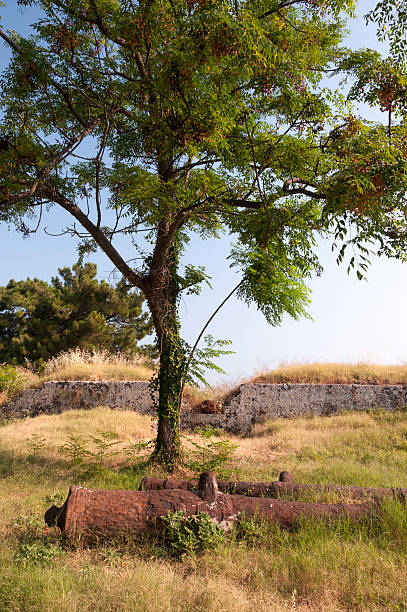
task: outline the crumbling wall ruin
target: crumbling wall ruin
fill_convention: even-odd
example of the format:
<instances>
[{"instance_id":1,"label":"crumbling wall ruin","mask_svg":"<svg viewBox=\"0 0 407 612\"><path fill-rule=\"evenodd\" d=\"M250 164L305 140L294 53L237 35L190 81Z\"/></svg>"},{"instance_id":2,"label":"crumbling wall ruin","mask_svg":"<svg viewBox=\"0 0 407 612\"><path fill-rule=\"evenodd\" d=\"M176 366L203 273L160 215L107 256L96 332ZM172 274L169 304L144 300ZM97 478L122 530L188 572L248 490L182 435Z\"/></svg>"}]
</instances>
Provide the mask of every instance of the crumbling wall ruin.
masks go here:
<instances>
[{"instance_id":1,"label":"crumbling wall ruin","mask_svg":"<svg viewBox=\"0 0 407 612\"><path fill-rule=\"evenodd\" d=\"M240 385L236 392L223 403L223 412L218 414L203 414L198 410L188 410L185 405L181 414L181 423L184 428L209 425L235 433L248 433L254 424L268 419L318 415L330 415L347 410L363 410L380 408L384 410L396 410L407 406L407 386L402 385L320 384L275 384L253 383ZM19 418L44 414L57 414L67 410L78 409L90 409L97 406L107 406L116 410L130 409L142 414L154 416L155 412L147 381L53 381L44 383L40 388L27 389L16 399L0 408L0 418Z\"/></svg>"}]
</instances>

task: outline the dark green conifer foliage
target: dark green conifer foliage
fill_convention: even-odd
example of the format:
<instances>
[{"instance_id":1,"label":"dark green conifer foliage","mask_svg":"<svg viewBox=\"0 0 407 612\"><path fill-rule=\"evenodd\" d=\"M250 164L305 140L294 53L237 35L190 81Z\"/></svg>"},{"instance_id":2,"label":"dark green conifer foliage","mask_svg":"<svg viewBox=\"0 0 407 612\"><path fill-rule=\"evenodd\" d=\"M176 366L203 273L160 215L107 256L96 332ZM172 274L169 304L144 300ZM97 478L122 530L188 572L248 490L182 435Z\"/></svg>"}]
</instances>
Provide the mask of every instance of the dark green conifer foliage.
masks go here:
<instances>
[{"instance_id":1,"label":"dark green conifer foliage","mask_svg":"<svg viewBox=\"0 0 407 612\"><path fill-rule=\"evenodd\" d=\"M124 352L132 354L142 352L138 342L153 331L151 319L143 310L144 297L138 292L131 291L132 287L121 279L114 287L104 280L100 281L96 278L97 268L95 264L87 263L83 265L75 264L72 269L67 267L59 269L59 276L53 277L50 283L37 279L28 279L20 281L10 280L6 287L0 287L0 362L24 364L26 360L38 365L63 351L77 347L85 349L105 349L112 352Z\"/></svg>"}]
</instances>

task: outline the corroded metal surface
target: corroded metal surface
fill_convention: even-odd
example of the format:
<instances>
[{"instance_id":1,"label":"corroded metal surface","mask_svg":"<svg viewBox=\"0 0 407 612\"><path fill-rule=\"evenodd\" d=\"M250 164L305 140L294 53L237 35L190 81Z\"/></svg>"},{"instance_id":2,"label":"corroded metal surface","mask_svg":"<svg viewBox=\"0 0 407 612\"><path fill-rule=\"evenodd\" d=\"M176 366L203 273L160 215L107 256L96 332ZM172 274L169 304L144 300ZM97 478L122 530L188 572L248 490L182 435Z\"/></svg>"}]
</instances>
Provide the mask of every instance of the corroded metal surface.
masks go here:
<instances>
[{"instance_id":1,"label":"corroded metal surface","mask_svg":"<svg viewBox=\"0 0 407 612\"><path fill-rule=\"evenodd\" d=\"M221 492L232 494L236 494L249 495L255 497L279 497L271 493L276 492L274 485L279 485L283 482L291 482L291 477L290 473L286 471L282 471L279 478L279 482L263 483L239 481L217 481L218 487ZM146 476L141 482L140 486L140 490L182 489L196 492L199 488L199 483L193 481L183 480L171 478L167 479L163 479Z\"/></svg>"},{"instance_id":2,"label":"corroded metal surface","mask_svg":"<svg viewBox=\"0 0 407 612\"><path fill-rule=\"evenodd\" d=\"M302 494L307 493L334 493L344 499L355 501L372 501L378 503L383 502L385 499L394 498L406 504L407 496L407 488L380 488L368 487L350 486L327 484L329 485L307 484L285 483L277 482L273 483L273 490L278 496L287 495L296 498Z\"/></svg>"},{"instance_id":3,"label":"corroded metal surface","mask_svg":"<svg viewBox=\"0 0 407 612\"><path fill-rule=\"evenodd\" d=\"M56 525L69 536L74 537L80 534L85 535L89 534L108 537L127 533L131 534L147 530L155 526L156 520L170 512L181 510L188 515L195 514L199 511L206 512L216 521L224 525L233 515L233 507L231 503L231 497L223 494L218 495L210 487L203 490L201 496L185 490L147 491L112 490L93 490L83 487L71 486L65 504L61 509L51 508L46 512L45 519L48 525ZM208 488L208 499L203 498Z\"/></svg>"},{"instance_id":4,"label":"corroded metal surface","mask_svg":"<svg viewBox=\"0 0 407 612\"><path fill-rule=\"evenodd\" d=\"M291 527L301 517L325 520L335 520L343 516L355 522L379 510L376 504L355 505L294 502L243 495L228 495L218 491L218 485L214 474L210 472L201 475L196 492L180 489L170 489L143 491L113 490L92 490L87 488L71 486L65 505L61 508L52 507L44 514L47 525L56 525L70 537L82 536L113 537L120 534L134 534L159 526L157 520L169 512L182 511L189 516L199 511L206 512L227 530L242 515L259 517L265 520L278 522L282 527Z\"/></svg>"},{"instance_id":5,"label":"corroded metal surface","mask_svg":"<svg viewBox=\"0 0 407 612\"><path fill-rule=\"evenodd\" d=\"M274 499L250 497L245 495L232 495L231 498L237 516L243 513L247 516L255 516L262 519L277 522L283 527L288 528L292 527L299 519L303 518L326 521L335 521L341 518L346 518L352 522L355 522L370 516L380 510L375 503L354 504L312 503Z\"/></svg>"},{"instance_id":6,"label":"corroded metal surface","mask_svg":"<svg viewBox=\"0 0 407 612\"><path fill-rule=\"evenodd\" d=\"M341 497L350 501L372 501L377 503L389 498L394 498L406 504L407 498L407 488L381 488L335 485L330 484L326 485L293 483L289 471L280 473L280 481L267 483L238 481L218 481L219 491L234 495L247 495L255 497L261 497L278 498L284 495L296 499L302 494L313 493L334 493ZM196 490L198 486L196 482L183 480L171 479L166 480L149 477L145 477L140 485L143 490L178 489L183 489L192 491Z\"/></svg>"},{"instance_id":7,"label":"corroded metal surface","mask_svg":"<svg viewBox=\"0 0 407 612\"><path fill-rule=\"evenodd\" d=\"M180 489L191 491L197 490L199 484L195 481L182 480L173 478L163 479L147 476L146 475L141 482L139 490L157 490ZM222 485L222 481L218 481L219 489Z\"/></svg>"}]
</instances>

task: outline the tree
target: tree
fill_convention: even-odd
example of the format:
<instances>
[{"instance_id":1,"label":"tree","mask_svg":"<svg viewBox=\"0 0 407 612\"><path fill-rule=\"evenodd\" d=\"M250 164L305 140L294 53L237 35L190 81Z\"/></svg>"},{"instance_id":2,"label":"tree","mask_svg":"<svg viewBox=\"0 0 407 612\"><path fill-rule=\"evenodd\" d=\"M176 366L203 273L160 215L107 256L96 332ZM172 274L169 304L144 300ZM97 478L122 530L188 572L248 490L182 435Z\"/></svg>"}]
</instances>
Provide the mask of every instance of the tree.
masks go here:
<instances>
[{"instance_id":1,"label":"tree","mask_svg":"<svg viewBox=\"0 0 407 612\"><path fill-rule=\"evenodd\" d=\"M23 281L12 280L4 287L0 287L0 362L24 364L26 360L39 365L62 351L77 347L88 349L105 349L112 352L141 353L141 347L136 343L153 331L151 319L148 314L142 312L143 298L138 292L130 292L131 286L122 280L114 287L105 281L97 281L97 268L95 264L88 263L83 266L77 264L70 268L59 269L59 276L52 279L50 283L36 279L27 279Z\"/></svg>"},{"instance_id":2,"label":"tree","mask_svg":"<svg viewBox=\"0 0 407 612\"><path fill-rule=\"evenodd\" d=\"M144 294L155 326L160 362L157 384L159 389L156 457L171 466L179 454L179 407L187 370L189 349L180 337L178 303L183 291L197 292L207 278L204 270L182 262L183 247L193 234L203 239L233 232L237 241L229 260L242 276L234 291L243 301L256 304L271 324L278 324L285 312L296 318L305 314L308 298L306 279L320 269L314 246L319 235L339 246L339 261L348 246L355 251L349 262L361 277L366 271L370 250L396 257L404 257L406 224L404 196L406 185L405 125L401 120L388 139L387 127L357 118L343 94L325 88L323 77L341 68L353 76L358 71L354 56L340 46L344 33L344 19L353 13L353 0L20 0L20 4L41 7L44 17L35 24L35 37L0 30L0 35L12 51L12 59L1 80L3 117L0 127L0 216L27 234L27 215L38 223L49 206L61 207L74 219L67 231L81 239L81 253L100 247L126 280ZM116 239L120 233L132 238L138 259L126 263Z\"/></svg>"},{"instance_id":3,"label":"tree","mask_svg":"<svg viewBox=\"0 0 407 612\"><path fill-rule=\"evenodd\" d=\"M405 66L407 47L406 35L407 23L407 4L406 0L398 0L394 1L388 0L380 0L376 5L366 16L366 21L376 22L378 28L377 32L380 40L383 41L387 39L390 44L391 53L393 58Z\"/></svg>"}]
</instances>

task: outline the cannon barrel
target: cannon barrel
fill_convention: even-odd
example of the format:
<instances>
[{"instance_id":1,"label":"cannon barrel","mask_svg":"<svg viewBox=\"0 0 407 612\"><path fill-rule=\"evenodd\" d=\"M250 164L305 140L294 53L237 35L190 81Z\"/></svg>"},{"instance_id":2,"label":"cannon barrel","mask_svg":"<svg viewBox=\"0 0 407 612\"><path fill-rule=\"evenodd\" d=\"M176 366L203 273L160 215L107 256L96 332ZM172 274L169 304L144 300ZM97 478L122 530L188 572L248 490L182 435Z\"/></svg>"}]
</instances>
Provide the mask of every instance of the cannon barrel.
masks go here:
<instances>
[{"instance_id":1,"label":"cannon barrel","mask_svg":"<svg viewBox=\"0 0 407 612\"><path fill-rule=\"evenodd\" d=\"M292 527L301 517L330 521L346 517L352 521L357 521L378 511L377 505L372 503L355 505L343 504L311 503L278 500L242 495L229 495L219 491L215 475L210 472L201 475L196 492L183 489L168 489L144 491L116 490L95 490L71 485L67 499L61 509L53 506L45 513L45 521L49 526L56 525L69 537L83 536L110 537L126 534L132 535L146 530L159 528L159 519L169 512L182 511L187 515L195 514L199 511L207 513L227 531L241 515L254 516L269 521L277 522L283 527Z\"/></svg>"},{"instance_id":2,"label":"cannon barrel","mask_svg":"<svg viewBox=\"0 0 407 612\"><path fill-rule=\"evenodd\" d=\"M371 501L379 503L385 499L394 498L404 503L407 499L407 488L381 488L327 484L304 484L291 482L291 477L288 472L281 472L280 480L267 483L259 482L231 481L218 481L219 491L234 495L247 495L255 497L261 497L278 498L284 495L294 499L305 493L335 493L348 500L363 501ZM197 483L193 481L170 479L151 478L147 476L141 482L140 489L145 490L182 489L192 491L197 490Z\"/></svg>"},{"instance_id":3,"label":"cannon barrel","mask_svg":"<svg viewBox=\"0 0 407 612\"><path fill-rule=\"evenodd\" d=\"M276 482L266 483L259 482L231 481L218 481L218 487L221 492L236 495L249 495L255 497L279 497L279 490L284 491L284 485L291 482L291 476L289 472L284 471L280 473L280 480ZM141 481L140 490L184 489L190 491L196 491L198 488L198 483L195 481L182 480L173 478L163 479L147 476ZM279 489L283 482L283 488Z\"/></svg>"}]
</instances>

